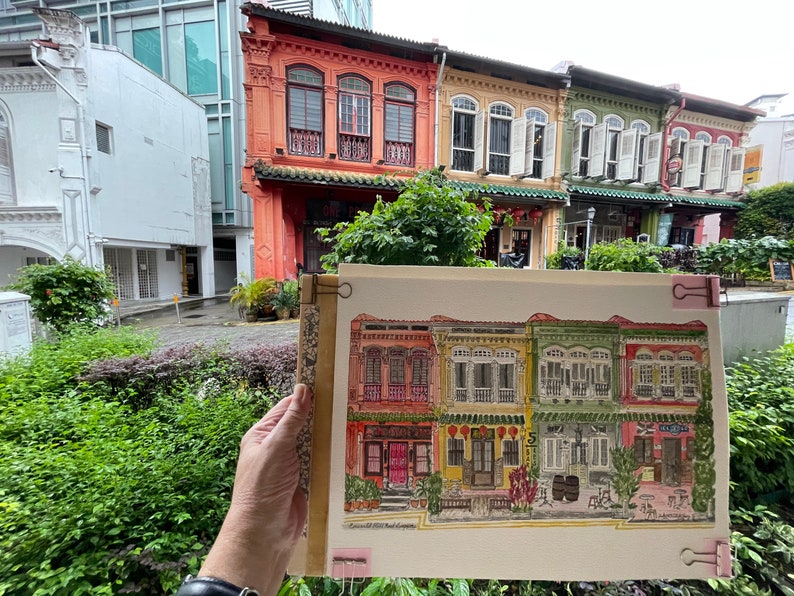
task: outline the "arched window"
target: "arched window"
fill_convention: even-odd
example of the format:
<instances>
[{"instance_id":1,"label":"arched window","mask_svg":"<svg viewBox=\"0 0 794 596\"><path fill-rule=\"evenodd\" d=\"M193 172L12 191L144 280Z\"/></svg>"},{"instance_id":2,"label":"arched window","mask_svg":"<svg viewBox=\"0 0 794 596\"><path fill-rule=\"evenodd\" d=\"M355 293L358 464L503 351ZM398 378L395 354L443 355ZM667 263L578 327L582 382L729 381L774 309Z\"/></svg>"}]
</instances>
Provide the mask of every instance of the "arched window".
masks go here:
<instances>
[{"instance_id":1,"label":"arched window","mask_svg":"<svg viewBox=\"0 0 794 596\"><path fill-rule=\"evenodd\" d=\"M288 118L288 150L290 154L297 155L320 157L324 156L323 129L323 78L320 72L306 66L290 67L287 71Z\"/></svg>"},{"instance_id":2,"label":"arched window","mask_svg":"<svg viewBox=\"0 0 794 596\"><path fill-rule=\"evenodd\" d=\"M688 140L690 136L688 130L680 127L675 127L671 133L671 137L683 140Z\"/></svg>"},{"instance_id":3,"label":"arched window","mask_svg":"<svg viewBox=\"0 0 794 596\"><path fill-rule=\"evenodd\" d=\"M544 148L548 142L554 143L556 139L545 140L548 118L548 114L543 110L536 108L530 108L525 111L525 115L527 124L526 137L531 144L531 150L527 146L527 154L532 156L532 163L524 165L530 177L536 179L543 179L543 167L545 151Z\"/></svg>"},{"instance_id":4,"label":"arched window","mask_svg":"<svg viewBox=\"0 0 794 596\"><path fill-rule=\"evenodd\" d=\"M705 143L706 144L710 144L712 141L712 136L708 133L704 131L700 131L695 134L695 140L701 141Z\"/></svg>"},{"instance_id":5,"label":"arched window","mask_svg":"<svg viewBox=\"0 0 794 596\"><path fill-rule=\"evenodd\" d=\"M345 76L340 78L338 83L339 125L338 155L341 160L364 162L371 162L371 86L369 82L359 76Z\"/></svg>"},{"instance_id":6,"label":"arched window","mask_svg":"<svg viewBox=\"0 0 794 596\"><path fill-rule=\"evenodd\" d=\"M563 371L566 352L562 349L558 347L552 347L544 350L540 366L540 377L541 393L547 397L554 398L562 396L564 386L563 385L564 373Z\"/></svg>"},{"instance_id":7,"label":"arched window","mask_svg":"<svg viewBox=\"0 0 794 596\"><path fill-rule=\"evenodd\" d=\"M11 204L15 203L15 195L13 175L12 148L11 138L8 117L0 107L0 204Z\"/></svg>"},{"instance_id":8,"label":"arched window","mask_svg":"<svg viewBox=\"0 0 794 596\"><path fill-rule=\"evenodd\" d=\"M589 164L590 160L591 136L592 130L596 122L596 115L588 110L581 109L574 112L574 133L571 160L571 176L583 177L588 175Z\"/></svg>"},{"instance_id":9,"label":"arched window","mask_svg":"<svg viewBox=\"0 0 794 596\"><path fill-rule=\"evenodd\" d=\"M477 103L471 98L464 96L459 96L452 99L452 170L474 172L475 142L475 132L476 116L478 109Z\"/></svg>"},{"instance_id":10,"label":"arched window","mask_svg":"<svg viewBox=\"0 0 794 596\"><path fill-rule=\"evenodd\" d=\"M364 355L364 401L380 401L382 393L381 385L382 381L382 354L380 349L376 348L370 348L365 350Z\"/></svg>"},{"instance_id":11,"label":"arched window","mask_svg":"<svg viewBox=\"0 0 794 596\"><path fill-rule=\"evenodd\" d=\"M631 124L631 128L636 130L642 135L646 135L650 134L650 124L643 120L634 120Z\"/></svg>"},{"instance_id":12,"label":"arched window","mask_svg":"<svg viewBox=\"0 0 794 596\"><path fill-rule=\"evenodd\" d=\"M384 116L385 120L384 133L384 158L387 165L412 166L414 162L414 117L416 96L414 91L405 85L397 83L392 83L385 86L385 103Z\"/></svg>"},{"instance_id":13,"label":"arched window","mask_svg":"<svg viewBox=\"0 0 794 596\"><path fill-rule=\"evenodd\" d=\"M411 370L412 374L411 381L411 397L412 401L420 401L424 402L428 401L429 371L429 355L427 350L421 349L416 349L412 351Z\"/></svg>"},{"instance_id":14,"label":"arched window","mask_svg":"<svg viewBox=\"0 0 794 596\"><path fill-rule=\"evenodd\" d=\"M506 104L496 102L489 107L489 120L488 171L493 174L508 176L510 169L511 137L511 126L514 113L513 108Z\"/></svg>"},{"instance_id":15,"label":"arched window","mask_svg":"<svg viewBox=\"0 0 794 596\"><path fill-rule=\"evenodd\" d=\"M389 350L389 389L388 400L401 402L406 400L406 350L402 348L393 348Z\"/></svg>"},{"instance_id":16,"label":"arched window","mask_svg":"<svg viewBox=\"0 0 794 596\"><path fill-rule=\"evenodd\" d=\"M651 129L649 123L643 120L634 120L631 124L631 129L637 131L637 138L636 145L637 149L636 168L636 181L642 182L645 177L645 163L648 156L648 139Z\"/></svg>"},{"instance_id":17,"label":"arched window","mask_svg":"<svg viewBox=\"0 0 794 596\"><path fill-rule=\"evenodd\" d=\"M733 145L732 139L726 136L722 135L718 137L717 143L723 145L727 147L732 147Z\"/></svg>"},{"instance_id":18,"label":"arched window","mask_svg":"<svg viewBox=\"0 0 794 596\"><path fill-rule=\"evenodd\" d=\"M617 176L619 146L619 138L624 126L624 120L618 116L614 115L609 115L605 117L604 121L607 126L606 155L606 179L611 180L615 180Z\"/></svg>"}]
</instances>

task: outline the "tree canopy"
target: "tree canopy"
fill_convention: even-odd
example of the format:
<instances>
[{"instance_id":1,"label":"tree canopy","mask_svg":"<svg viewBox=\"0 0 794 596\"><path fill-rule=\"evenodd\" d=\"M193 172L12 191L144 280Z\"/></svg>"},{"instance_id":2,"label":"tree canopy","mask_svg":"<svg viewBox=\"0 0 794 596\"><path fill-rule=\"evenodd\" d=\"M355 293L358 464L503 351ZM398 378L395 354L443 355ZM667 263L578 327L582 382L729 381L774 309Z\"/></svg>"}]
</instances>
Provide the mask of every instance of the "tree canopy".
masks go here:
<instances>
[{"instance_id":1,"label":"tree canopy","mask_svg":"<svg viewBox=\"0 0 794 596\"><path fill-rule=\"evenodd\" d=\"M748 194L747 207L740 213L735 230L735 237L741 239L768 236L773 236L780 239L794 240L794 183L788 182L775 185L752 191Z\"/></svg>"},{"instance_id":2,"label":"tree canopy","mask_svg":"<svg viewBox=\"0 0 794 596\"><path fill-rule=\"evenodd\" d=\"M488 266L489 262L476 255L493 221L489 203L486 199L480 207L471 201L476 196L455 187L437 170L421 170L412 178L405 181L403 190L394 202L386 202L379 197L371 213L360 211L353 222L342 222L331 228L318 229L324 240L332 245L332 251L321 258L323 266L327 271L334 271L339 263L359 263L392 265Z\"/></svg>"}]
</instances>

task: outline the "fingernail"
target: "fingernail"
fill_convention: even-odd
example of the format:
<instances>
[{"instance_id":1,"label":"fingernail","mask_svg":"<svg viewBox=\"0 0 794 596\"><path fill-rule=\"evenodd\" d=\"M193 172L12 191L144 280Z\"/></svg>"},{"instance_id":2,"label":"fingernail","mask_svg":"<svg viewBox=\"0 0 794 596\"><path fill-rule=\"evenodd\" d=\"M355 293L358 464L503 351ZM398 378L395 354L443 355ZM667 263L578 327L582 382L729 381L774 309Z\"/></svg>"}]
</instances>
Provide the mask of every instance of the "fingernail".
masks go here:
<instances>
[{"instance_id":1,"label":"fingernail","mask_svg":"<svg viewBox=\"0 0 794 596\"><path fill-rule=\"evenodd\" d=\"M303 384L297 384L294 390L295 400L297 404L301 410L307 410L310 406L311 394L311 390L307 385Z\"/></svg>"}]
</instances>

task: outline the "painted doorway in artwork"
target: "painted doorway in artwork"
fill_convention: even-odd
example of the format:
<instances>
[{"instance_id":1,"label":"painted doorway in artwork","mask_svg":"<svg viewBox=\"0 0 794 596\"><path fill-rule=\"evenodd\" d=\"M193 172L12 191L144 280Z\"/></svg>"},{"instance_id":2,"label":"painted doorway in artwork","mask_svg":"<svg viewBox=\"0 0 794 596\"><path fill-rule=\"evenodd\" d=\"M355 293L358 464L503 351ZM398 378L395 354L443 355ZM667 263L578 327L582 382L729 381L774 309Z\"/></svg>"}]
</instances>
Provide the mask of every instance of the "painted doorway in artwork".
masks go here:
<instances>
[{"instance_id":1,"label":"painted doorway in artwork","mask_svg":"<svg viewBox=\"0 0 794 596\"><path fill-rule=\"evenodd\" d=\"M674 438L663 438L662 469L662 477L661 481L663 484L674 485L680 484L681 480L681 443L680 439Z\"/></svg>"},{"instance_id":2,"label":"painted doorway in artwork","mask_svg":"<svg viewBox=\"0 0 794 596\"><path fill-rule=\"evenodd\" d=\"M407 443L401 442L391 442L389 445L389 482L391 486L407 486L408 476L408 448Z\"/></svg>"},{"instance_id":3,"label":"painted doorway in artwork","mask_svg":"<svg viewBox=\"0 0 794 596\"><path fill-rule=\"evenodd\" d=\"M473 466L473 486L494 486L493 470L494 466L494 440L472 440Z\"/></svg>"}]
</instances>

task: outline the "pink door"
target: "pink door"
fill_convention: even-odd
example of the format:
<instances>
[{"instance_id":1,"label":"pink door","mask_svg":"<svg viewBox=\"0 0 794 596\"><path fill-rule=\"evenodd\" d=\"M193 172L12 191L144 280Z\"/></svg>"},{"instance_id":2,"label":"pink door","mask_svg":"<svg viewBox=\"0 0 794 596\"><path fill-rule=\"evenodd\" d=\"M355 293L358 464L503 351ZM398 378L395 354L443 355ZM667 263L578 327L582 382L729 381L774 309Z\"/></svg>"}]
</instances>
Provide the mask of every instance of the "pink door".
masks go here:
<instances>
[{"instance_id":1,"label":"pink door","mask_svg":"<svg viewBox=\"0 0 794 596\"><path fill-rule=\"evenodd\" d=\"M407 454L408 450L407 443L389 443L389 481L391 485L406 485L408 478L408 469Z\"/></svg>"}]
</instances>

